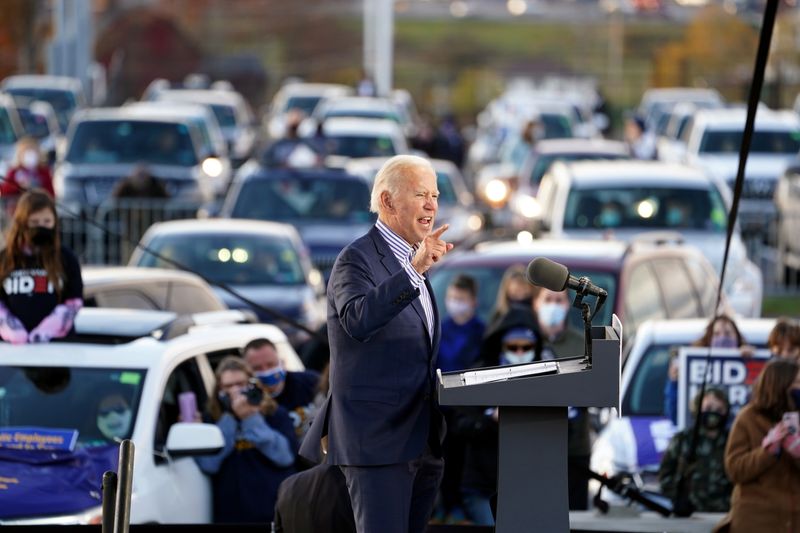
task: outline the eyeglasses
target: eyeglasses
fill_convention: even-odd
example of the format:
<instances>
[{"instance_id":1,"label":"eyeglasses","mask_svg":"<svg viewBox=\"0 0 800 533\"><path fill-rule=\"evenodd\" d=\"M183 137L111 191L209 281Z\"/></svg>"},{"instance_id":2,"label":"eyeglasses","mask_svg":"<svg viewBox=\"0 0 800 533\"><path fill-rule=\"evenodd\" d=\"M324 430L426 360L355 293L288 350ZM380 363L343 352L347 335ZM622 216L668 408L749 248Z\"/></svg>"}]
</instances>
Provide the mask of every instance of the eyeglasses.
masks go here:
<instances>
[{"instance_id":1,"label":"eyeglasses","mask_svg":"<svg viewBox=\"0 0 800 533\"><path fill-rule=\"evenodd\" d=\"M99 416L105 417L112 413L112 412L121 415L127 410L127 407L123 405L116 406L99 409L98 412Z\"/></svg>"},{"instance_id":2,"label":"eyeglasses","mask_svg":"<svg viewBox=\"0 0 800 533\"><path fill-rule=\"evenodd\" d=\"M529 351L534 349L534 344L506 344L504 348L506 351L515 352L524 352Z\"/></svg>"}]
</instances>

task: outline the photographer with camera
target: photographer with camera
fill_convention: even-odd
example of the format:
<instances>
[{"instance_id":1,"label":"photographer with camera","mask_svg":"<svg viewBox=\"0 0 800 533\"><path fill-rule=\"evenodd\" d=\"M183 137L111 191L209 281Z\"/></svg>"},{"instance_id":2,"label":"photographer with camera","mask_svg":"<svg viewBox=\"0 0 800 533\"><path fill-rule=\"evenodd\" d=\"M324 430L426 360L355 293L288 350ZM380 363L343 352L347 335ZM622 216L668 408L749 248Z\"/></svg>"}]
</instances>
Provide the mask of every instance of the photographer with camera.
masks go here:
<instances>
[{"instance_id":1,"label":"photographer with camera","mask_svg":"<svg viewBox=\"0 0 800 533\"><path fill-rule=\"evenodd\" d=\"M199 468L212 477L213 499L213 518L215 523L268 523L272 521L278 487L284 479L295 472L294 465L297 448L293 424L287 413L264 390L251 369L243 359L237 356L228 356L217 365L215 392L209 399L207 421L214 422L222 431L225 441L223 449L215 455L196 458Z\"/></svg>"}]
</instances>

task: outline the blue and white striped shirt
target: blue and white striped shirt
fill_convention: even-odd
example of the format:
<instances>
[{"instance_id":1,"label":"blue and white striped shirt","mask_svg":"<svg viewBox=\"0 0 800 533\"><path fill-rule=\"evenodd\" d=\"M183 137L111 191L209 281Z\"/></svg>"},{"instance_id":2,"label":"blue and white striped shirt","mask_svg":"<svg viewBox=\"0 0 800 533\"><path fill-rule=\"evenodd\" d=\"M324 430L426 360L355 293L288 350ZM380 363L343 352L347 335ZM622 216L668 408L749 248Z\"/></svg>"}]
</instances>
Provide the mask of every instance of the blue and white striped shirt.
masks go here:
<instances>
[{"instance_id":1,"label":"blue and white striped shirt","mask_svg":"<svg viewBox=\"0 0 800 533\"><path fill-rule=\"evenodd\" d=\"M380 220L376 221L376 227L381 235L387 243L393 254L407 274L413 286L420 290L420 300L425 313L427 330L431 339L433 338L434 317L432 301L423 276L416 271L411 264L411 260L417 248L410 245L401 237Z\"/></svg>"}]
</instances>

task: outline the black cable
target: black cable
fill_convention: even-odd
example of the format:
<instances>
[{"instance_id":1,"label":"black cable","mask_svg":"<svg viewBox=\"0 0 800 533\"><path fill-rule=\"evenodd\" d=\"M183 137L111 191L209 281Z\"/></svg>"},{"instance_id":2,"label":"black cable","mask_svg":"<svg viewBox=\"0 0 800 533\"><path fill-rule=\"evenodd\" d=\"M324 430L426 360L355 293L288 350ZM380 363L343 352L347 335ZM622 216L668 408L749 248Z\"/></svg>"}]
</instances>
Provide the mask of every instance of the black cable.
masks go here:
<instances>
[{"instance_id":1,"label":"black cable","mask_svg":"<svg viewBox=\"0 0 800 533\"><path fill-rule=\"evenodd\" d=\"M752 82L749 94L746 122L739 153L738 169L733 190L733 199L728 218L725 249L723 258L715 309L715 318L720 306L731 241L734 231L738 213L738 209L745 178L745 169L753 135L755 116L758 108L776 15L779 0L767 0L761 29ZM689 467L696 459L696 445L699 438L700 418L699 411L695 417L690 440L688 454L680 460L674 510L676 516L689 516L693 511L687 489L689 481L687 473ZM711 346L709 346L706 358L706 367L698 396L702 400L705 393L710 368Z\"/></svg>"},{"instance_id":2,"label":"black cable","mask_svg":"<svg viewBox=\"0 0 800 533\"><path fill-rule=\"evenodd\" d=\"M145 245L111 229L105 225L96 221L93 217L84 216L84 213L75 213L53 198L54 202L59 209L74 219L84 221L98 228L106 234L121 241L127 242L162 261L171 265L177 269L194 274L210 285L218 287L255 309L259 310L289 325L305 332L327 344L327 337L322 335L318 331L314 331L284 314L276 310L253 301L240 293L225 283L212 280L200 273L170 258L165 256ZM30 189L14 183L22 192L26 192ZM0 176L0 181L7 181L8 177Z\"/></svg>"}]
</instances>

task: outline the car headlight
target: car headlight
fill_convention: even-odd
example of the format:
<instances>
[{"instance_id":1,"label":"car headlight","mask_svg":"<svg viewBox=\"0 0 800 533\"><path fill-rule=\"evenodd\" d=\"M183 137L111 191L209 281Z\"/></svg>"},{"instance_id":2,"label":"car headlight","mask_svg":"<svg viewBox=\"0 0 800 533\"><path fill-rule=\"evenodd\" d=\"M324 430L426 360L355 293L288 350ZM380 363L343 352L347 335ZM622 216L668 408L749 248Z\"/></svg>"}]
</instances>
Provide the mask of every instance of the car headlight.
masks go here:
<instances>
[{"instance_id":1,"label":"car headlight","mask_svg":"<svg viewBox=\"0 0 800 533\"><path fill-rule=\"evenodd\" d=\"M469 216L467 222L467 226L471 231L475 232L480 230L483 226L483 218L479 215L473 214Z\"/></svg>"},{"instance_id":2,"label":"car headlight","mask_svg":"<svg viewBox=\"0 0 800 533\"><path fill-rule=\"evenodd\" d=\"M493 179L488 182L484 190L485 196L490 202L498 204L504 203L509 194L509 187L505 182L499 179Z\"/></svg>"},{"instance_id":3,"label":"car headlight","mask_svg":"<svg viewBox=\"0 0 800 533\"><path fill-rule=\"evenodd\" d=\"M203 161L201 166L204 173L210 177L215 178L219 177L223 170L223 166L221 161L217 158L213 157L209 157Z\"/></svg>"},{"instance_id":4,"label":"car headlight","mask_svg":"<svg viewBox=\"0 0 800 533\"><path fill-rule=\"evenodd\" d=\"M525 194L519 194L514 201L514 209L525 218L533 219L539 217L542 211L541 206L537 199L535 197Z\"/></svg>"}]
</instances>

